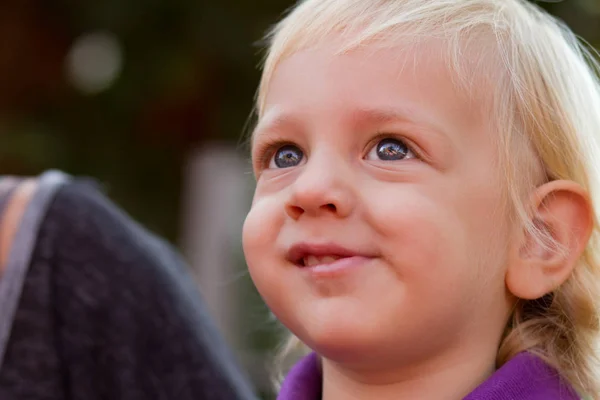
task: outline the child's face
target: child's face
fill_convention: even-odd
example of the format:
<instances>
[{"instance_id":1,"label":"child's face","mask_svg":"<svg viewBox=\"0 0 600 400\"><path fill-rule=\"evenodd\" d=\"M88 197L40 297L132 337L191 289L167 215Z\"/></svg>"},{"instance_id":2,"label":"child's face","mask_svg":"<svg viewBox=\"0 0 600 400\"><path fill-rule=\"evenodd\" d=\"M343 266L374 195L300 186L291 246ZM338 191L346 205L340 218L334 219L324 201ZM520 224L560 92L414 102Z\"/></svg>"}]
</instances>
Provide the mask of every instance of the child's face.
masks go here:
<instances>
[{"instance_id":1,"label":"child's face","mask_svg":"<svg viewBox=\"0 0 600 400\"><path fill-rule=\"evenodd\" d=\"M400 359L412 363L423 357L451 351L495 351L509 312L509 299L503 282L510 225L503 199L504 186L501 182L493 133L482 116L483 99L466 96L452 85L450 73L440 57L441 47L432 44L411 50L365 48L334 57L336 47L331 44L297 53L280 63L269 86L263 113L253 139L253 156L257 185L253 204L244 225L243 242L249 270L256 286L275 315L305 343L327 358L350 363L388 363ZM352 256L335 264L338 269L307 266L331 262L326 256Z\"/></svg>"}]
</instances>

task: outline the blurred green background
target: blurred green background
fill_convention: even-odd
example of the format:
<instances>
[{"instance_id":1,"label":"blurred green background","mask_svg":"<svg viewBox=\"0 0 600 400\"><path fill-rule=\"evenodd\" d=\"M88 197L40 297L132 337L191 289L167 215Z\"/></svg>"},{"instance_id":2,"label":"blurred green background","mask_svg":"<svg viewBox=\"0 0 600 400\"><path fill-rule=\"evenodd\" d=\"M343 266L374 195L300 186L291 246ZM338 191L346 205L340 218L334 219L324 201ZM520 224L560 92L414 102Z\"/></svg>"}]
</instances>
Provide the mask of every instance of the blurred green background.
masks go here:
<instances>
[{"instance_id":1,"label":"blurred green background","mask_svg":"<svg viewBox=\"0 0 600 400\"><path fill-rule=\"evenodd\" d=\"M177 244L182 244L191 201L185 202L186 185L195 181L187 176L190 163L200 149L215 142L239 155L238 171L246 177L251 169L243 160L247 156L240 139L251 112L255 89L259 78L260 48L256 45L265 31L294 2L282 0L52 0L1 0L0 6L0 172L8 174L36 174L48 168L58 168L73 174L93 176L105 184L108 195L146 226ZM221 284L220 289L235 294L235 324L224 325L235 332L229 338L248 372L265 397L269 399L268 356L278 339L277 328L252 287L241 256L238 234L232 233L223 251L232 254L231 280ZM600 44L600 0L540 1L542 6L568 23L574 31L596 47ZM204 213L192 221L209 233L213 226ZM251 187L244 189L241 208L247 207L251 192ZM238 229L243 215L237 214L231 229ZM197 236L188 235L188 255Z\"/></svg>"}]
</instances>

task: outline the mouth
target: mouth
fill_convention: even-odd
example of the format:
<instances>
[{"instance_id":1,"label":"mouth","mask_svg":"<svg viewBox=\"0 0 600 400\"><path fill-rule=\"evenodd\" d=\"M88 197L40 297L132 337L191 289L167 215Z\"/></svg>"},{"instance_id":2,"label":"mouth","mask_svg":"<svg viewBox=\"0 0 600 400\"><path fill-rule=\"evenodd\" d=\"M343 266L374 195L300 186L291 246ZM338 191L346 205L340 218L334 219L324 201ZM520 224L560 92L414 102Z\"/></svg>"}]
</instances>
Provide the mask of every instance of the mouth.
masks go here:
<instances>
[{"instance_id":1,"label":"mouth","mask_svg":"<svg viewBox=\"0 0 600 400\"><path fill-rule=\"evenodd\" d=\"M287 260L300 267L313 267L333 264L343 259L355 257L372 258L374 255L365 254L351 250L335 244L315 244L301 243L291 247L287 255Z\"/></svg>"},{"instance_id":2,"label":"mouth","mask_svg":"<svg viewBox=\"0 0 600 400\"><path fill-rule=\"evenodd\" d=\"M342 258L347 258L333 255L322 256L310 255L304 257L298 261L299 266L308 267L313 267L317 265L325 265L333 263L338 260Z\"/></svg>"}]
</instances>

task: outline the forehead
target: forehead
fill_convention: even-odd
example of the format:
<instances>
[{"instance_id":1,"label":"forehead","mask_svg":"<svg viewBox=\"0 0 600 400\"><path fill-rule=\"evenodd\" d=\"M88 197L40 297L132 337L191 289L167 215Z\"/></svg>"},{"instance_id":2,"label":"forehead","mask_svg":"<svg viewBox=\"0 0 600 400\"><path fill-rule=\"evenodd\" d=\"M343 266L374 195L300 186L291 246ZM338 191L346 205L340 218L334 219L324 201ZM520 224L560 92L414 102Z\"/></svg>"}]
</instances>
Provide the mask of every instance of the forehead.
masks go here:
<instances>
[{"instance_id":1,"label":"forehead","mask_svg":"<svg viewBox=\"0 0 600 400\"><path fill-rule=\"evenodd\" d=\"M447 46L443 43L434 41L413 45L379 46L369 45L356 48L344 53L339 52L339 44L334 40L311 48L298 51L280 62L270 78L264 98L256 133L275 128L291 128L311 122L317 123L326 120L331 124L337 117L356 124L365 118L378 122L395 117L407 118L433 125L442 130L451 125L467 128L466 124L473 124L481 115L481 99L460 85L461 80L449 64Z\"/></svg>"}]
</instances>

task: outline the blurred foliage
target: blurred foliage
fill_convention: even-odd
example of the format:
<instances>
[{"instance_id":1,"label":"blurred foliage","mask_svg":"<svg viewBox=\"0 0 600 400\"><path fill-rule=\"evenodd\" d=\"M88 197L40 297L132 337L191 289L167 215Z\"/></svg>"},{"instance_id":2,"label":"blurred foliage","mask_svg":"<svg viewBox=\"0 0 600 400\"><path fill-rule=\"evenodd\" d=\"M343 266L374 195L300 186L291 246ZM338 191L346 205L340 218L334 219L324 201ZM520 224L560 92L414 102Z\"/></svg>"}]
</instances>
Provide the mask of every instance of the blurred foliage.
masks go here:
<instances>
[{"instance_id":1,"label":"blurred foliage","mask_svg":"<svg viewBox=\"0 0 600 400\"><path fill-rule=\"evenodd\" d=\"M237 140L250 113L258 72L257 48L253 44L286 4L270 1L112 0L101 1L59 0L49 2L30 0L4 0L0 6L0 89L3 94L0 104L0 161L3 173L36 173L48 167L62 168L72 173L93 175L109 185L111 195L137 218L171 239L176 239L182 164L188 151L206 140ZM124 56L124 66L116 82L106 91L93 95L82 93L70 85L66 72L66 61L70 48L78 37L90 32L110 32L118 37Z\"/></svg>"},{"instance_id":2,"label":"blurred foliage","mask_svg":"<svg viewBox=\"0 0 600 400\"><path fill-rule=\"evenodd\" d=\"M93 1L71 0L3 0L0 5L0 161L2 173L36 174L47 168L60 168L74 174L92 175L106 184L112 197L136 218L152 229L173 241L177 240L182 170L189 152L209 139L237 143L252 109L254 93L259 77L260 51L255 44L267 29L293 1L287 0L113 0ZM92 94L80 91L68 80L67 61L72 47L81 36L94 32L110 32L117 38L123 55L123 67L114 83L107 90ZM561 18L592 45L600 45L600 0L563 0L537 3ZM266 318L256 292L248 289L257 313L251 312L249 335L252 346L268 350L274 341L271 326L259 322Z\"/></svg>"}]
</instances>

